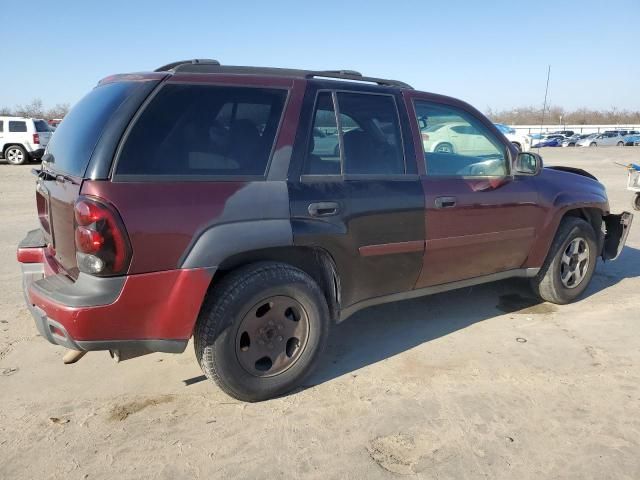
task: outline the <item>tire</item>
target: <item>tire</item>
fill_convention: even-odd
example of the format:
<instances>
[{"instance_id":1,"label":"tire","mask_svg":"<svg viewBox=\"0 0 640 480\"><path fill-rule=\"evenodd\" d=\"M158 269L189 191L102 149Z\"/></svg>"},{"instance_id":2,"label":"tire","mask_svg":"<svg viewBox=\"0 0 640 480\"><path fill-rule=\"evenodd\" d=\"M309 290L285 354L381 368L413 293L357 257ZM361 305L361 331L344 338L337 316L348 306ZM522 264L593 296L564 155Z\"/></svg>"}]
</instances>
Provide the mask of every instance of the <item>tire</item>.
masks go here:
<instances>
[{"instance_id":1,"label":"tire","mask_svg":"<svg viewBox=\"0 0 640 480\"><path fill-rule=\"evenodd\" d=\"M597 143L596 142L592 142L588 145L591 147L597 147Z\"/></svg>"},{"instance_id":2,"label":"tire","mask_svg":"<svg viewBox=\"0 0 640 480\"><path fill-rule=\"evenodd\" d=\"M9 163L13 165L21 165L25 163L30 159L26 151L22 146L18 145L12 145L7 148L4 153L4 157L7 161Z\"/></svg>"},{"instance_id":3,"label":"tire","mask_svg":"<svg viewBox=\"0 0 640 480\"><path fill-rule=\"evenodd\" d=\"M617 146L620 147L624 147L625 145L625 143L621 141L617 143Z\"/></svg>"},{"instance_id":4,"label":"tire","mask_svg":"<svg viewBox=\"0 0 640 480\"><path fill-rule=\"evenodd\" d=\"M574 217L566 217L561 222L546 259L539 273L530 281L534 291L542 300L557 304L566 304L572 302L582 294L587 287L593 275L598 254L597 249L598 242L594 231L591 225L582 219ZM570 247L577 244L581 244L580 239L588 248L588 252L586 249L567 256L573 262L578 258L586 253L587 264L583 266L583 260L579 260L576 266L580 274L570 274L568 280L568 286L562 279L563 271L566 276L571 270L563 260ZM580 281L576 280L582 275ZM572 277L574 285L571 284Z\"/></svg>"},{"instance_id":5,"label":"tire","mask_svg":"<svg viewBox=\"0 0 640 480\"><path fill-rule=\"evenodd\" d=\"M229 395L237 399L250 402L261 401L284 394L300 384L316 365L326 343L330 324L328 307L322 291L310 276L298 269L282 263L264 262L246 266L228 274L210 291L201 310L194 333L194 344L196 357L205 375ZM280 333L289 336L291 328L303 329L306 324L306 334L296 333L296 337L284 338Z\"/></svg>"},{"instance_id":6,"label":"tire","mask_svg":"<svg viewBox=\"0 0 640 480\"><path fill-rule=\"evenodd\" d=\"M632 200L632 206L634 210L640 211L640 193L636 193L633 199Z\"/></svg>"},{"instance_id":7,"label":"tire","mask_svg":"<svg viewBox=\"0 0 640 480\"><path fill-rule=\"evenodd\" d=\"M334 149L334 156L336 157L340 157L340 149L339 145L335 145L337 146Z\"/></svg>"},{"instance_id":8,"label":"tire","mask_svg":"<svg viewBox=\"0 0 640 480\"><path fill-rule=\"evenodd\" d=\"M437 153L451 153L451 154L455 153L453 145L447 142L444 142L439 144L434 148L434 152Z\"/></svg>"}]
</instances>

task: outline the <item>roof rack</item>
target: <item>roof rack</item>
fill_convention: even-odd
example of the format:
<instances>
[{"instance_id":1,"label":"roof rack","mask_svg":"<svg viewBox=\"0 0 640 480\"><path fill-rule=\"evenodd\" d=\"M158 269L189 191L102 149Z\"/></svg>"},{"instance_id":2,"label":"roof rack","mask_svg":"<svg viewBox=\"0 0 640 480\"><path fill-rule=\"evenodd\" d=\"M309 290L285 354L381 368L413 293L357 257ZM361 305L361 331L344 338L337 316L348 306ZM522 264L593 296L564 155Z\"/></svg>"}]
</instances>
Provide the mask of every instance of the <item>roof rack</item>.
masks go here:
<instances>
[{"instance_id":1,"label":"roof rack","mask_svg":"<svg viewBox=\"0 0 640 480\"><path fill-rule=\"evenodd\" d=\"M244 74L251 75L270 75L308 79L313 78L326 78L340 80L356 81L372 83L384 86L412 89L410 85L400 81L363 76L361 73L353 70L327 70L315 71L295 69L264 67L234 66L221 65L217 60L205 59L195 59L175 62L162 66L154 71L157 72L174 71L172 72L213 73Z\"/></svg>"},{"instance_id":2,"label":"roof rack","mask_svg":"<svg viewBox=\"0 0 640 480\"><path fill-rule=\"evenodd\" d=\"M306 78L326 78L346 80L369 82L384 86L391 86L410 89L414 88L403 82L395 80L364 76L359 72L351 70L328 70L326 71L317 71L309 72L306 76Z\"/></svg>"},{"instance_id":3,"label":"roof rack","mask_svg":"<svg viewBox=\"0 0 640 480\"><path fill-rule=\"evenodd\" d=\"M175 71L179 71L181 66L190 65L213 65L220 66L220 62L216 60L212 59L194 59L190 60L186 60L174 62L168 64L158 68L153 71L156 72L163 72L172 70Z\"/></svg>"}]
</instances>

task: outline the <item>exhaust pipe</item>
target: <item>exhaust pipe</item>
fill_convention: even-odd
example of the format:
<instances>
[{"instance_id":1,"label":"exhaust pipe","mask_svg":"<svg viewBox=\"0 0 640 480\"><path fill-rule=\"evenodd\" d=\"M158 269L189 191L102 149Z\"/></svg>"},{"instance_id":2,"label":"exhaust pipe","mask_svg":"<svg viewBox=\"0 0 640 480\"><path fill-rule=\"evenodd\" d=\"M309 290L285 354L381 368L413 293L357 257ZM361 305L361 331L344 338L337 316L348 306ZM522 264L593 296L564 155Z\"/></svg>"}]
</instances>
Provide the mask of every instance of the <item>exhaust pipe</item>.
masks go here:
<instances>
[{"instance_id":1,"label":"exhaust pipe","mask_svg":"<svg viewBox=\"0 0 640 480\"><path fill-rule=\"evenodd\" d=\"M87 352L88 351L68 350L63 357L63 363L66 364L72 364L78 362Z\"/></svg>"},{"instance_id":2,"label":"exhaust pipe","mask_svg":"<svg viewBox=\"0 0 640 480\"><path fill-rule=\"evenodd\" d=\"M148 350L144 348L128 348L126 349L109 350L109 353L112 359L117 363L149 354L154 352Z\"/></svg>"}]
</instances>

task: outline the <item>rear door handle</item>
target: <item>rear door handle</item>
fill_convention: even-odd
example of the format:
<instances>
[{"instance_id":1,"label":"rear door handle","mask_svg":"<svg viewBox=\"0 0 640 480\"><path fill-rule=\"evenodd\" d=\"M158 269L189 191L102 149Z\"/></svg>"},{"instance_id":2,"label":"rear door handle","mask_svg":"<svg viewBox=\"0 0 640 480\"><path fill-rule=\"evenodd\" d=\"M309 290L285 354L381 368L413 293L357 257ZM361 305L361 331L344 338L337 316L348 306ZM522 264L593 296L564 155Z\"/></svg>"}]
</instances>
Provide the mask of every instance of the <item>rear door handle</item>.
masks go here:
<instances>
[{"instance_id":1,"label":"rear door handle","mask_svg":"<svg viewBox=\"0 0 640 480\"><path fill-rule=\"evenodd\" d=\"M444 196L446 197L437 197L435 200L435 207L439 209L446 208L451 208L456 206L457 199L454 197Z\"/></svg>"},{"instance_id":2,"label":"rear door handle","mask_svg":"<svg viewBox=\"0 0 640 480\"><path fill-rule=\"evenodd\" d=\"M308 211L311 216L316 217L320 217L333 216L339 213L339 204L336 202L318 202L316 203L311 203L308 207Z\"/></svg>"}]
</instances>

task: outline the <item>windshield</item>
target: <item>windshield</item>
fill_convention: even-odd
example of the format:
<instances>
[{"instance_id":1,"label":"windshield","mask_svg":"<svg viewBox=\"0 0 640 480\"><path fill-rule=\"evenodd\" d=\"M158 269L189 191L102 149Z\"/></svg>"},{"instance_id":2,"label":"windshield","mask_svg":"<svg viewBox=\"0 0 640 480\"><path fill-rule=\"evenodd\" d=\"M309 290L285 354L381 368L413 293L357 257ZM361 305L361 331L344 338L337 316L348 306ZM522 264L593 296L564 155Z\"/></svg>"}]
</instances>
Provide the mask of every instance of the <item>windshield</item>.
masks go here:
<instances>
[{"instance_id":1,"label":"windshield","mask_svg":"<svg viewBox=\"0 0 640 480\"><path fill-rule=\"evenodd\" d=\"M92 153L107 123L112 115L130 94L137 89L141 88L142 82L117 82L98 86L79 101L71 110L60 124L48 145L47 152L53 157L49 160L53 165L54 170L80 177L84 175Z\"/></svg>"}]
</instances>

